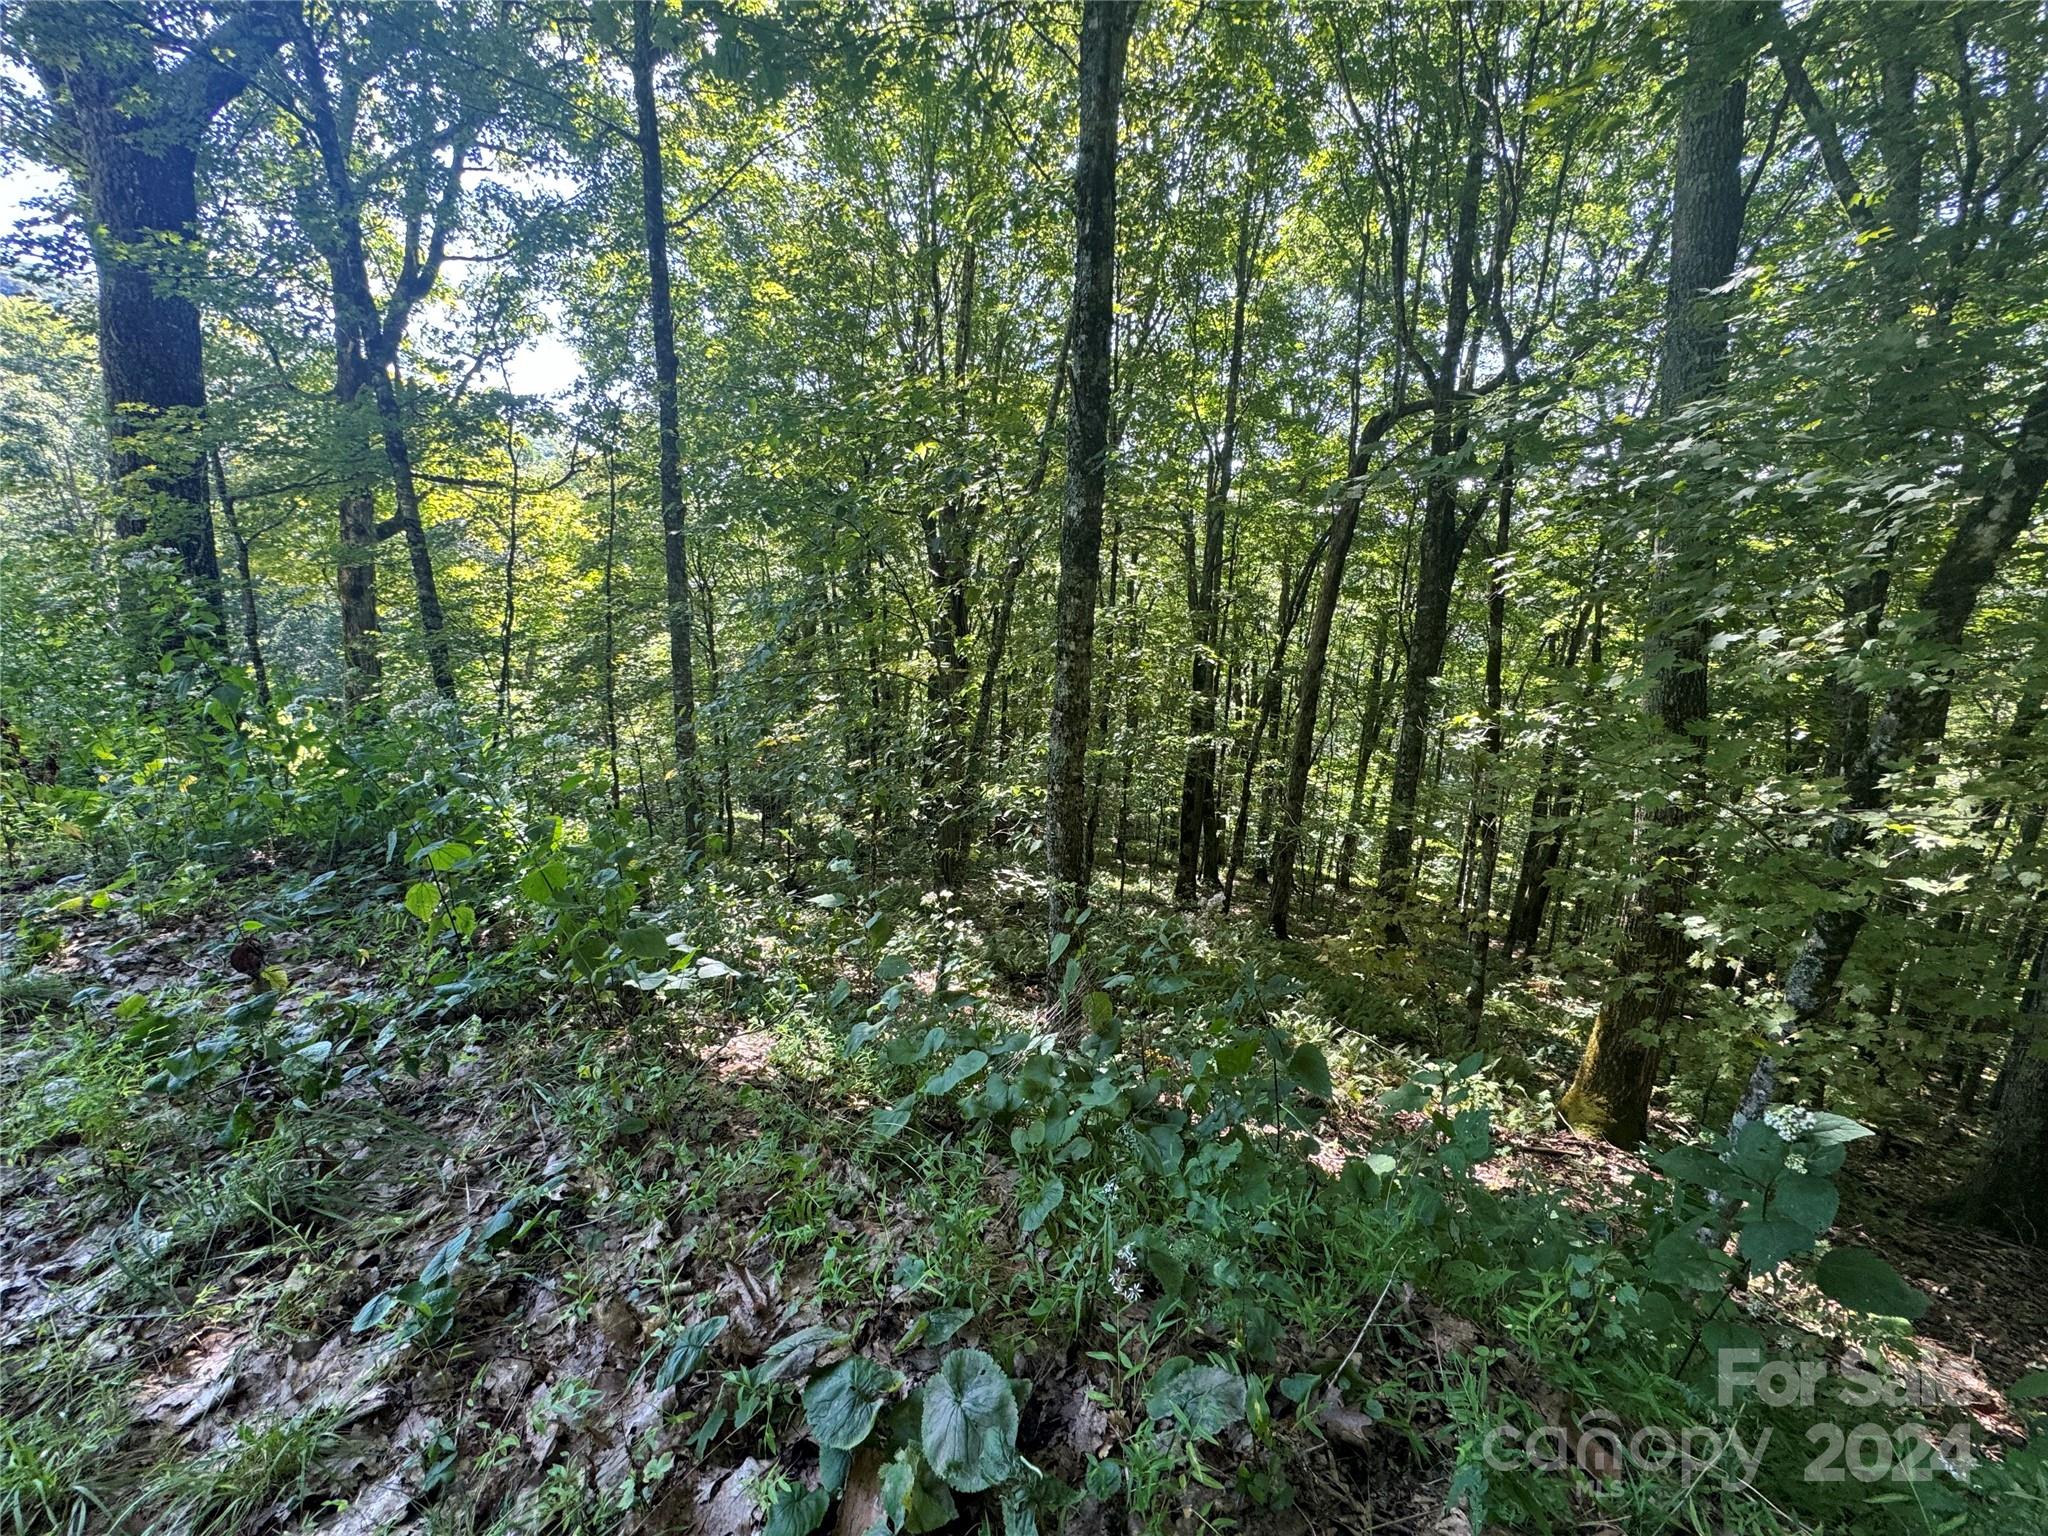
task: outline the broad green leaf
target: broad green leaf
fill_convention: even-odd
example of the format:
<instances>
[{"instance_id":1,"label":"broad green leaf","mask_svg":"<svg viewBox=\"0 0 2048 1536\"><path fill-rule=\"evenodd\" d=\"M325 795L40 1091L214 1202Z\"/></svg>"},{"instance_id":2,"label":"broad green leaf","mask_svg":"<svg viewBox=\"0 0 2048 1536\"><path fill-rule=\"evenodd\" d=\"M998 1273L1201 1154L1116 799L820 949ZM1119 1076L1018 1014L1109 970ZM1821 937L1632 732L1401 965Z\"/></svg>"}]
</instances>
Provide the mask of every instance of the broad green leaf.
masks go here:
<instances>
[{"instance_id":1,"label":"broad green leaf","mask_svg":"<svg viewBox=\"0 0 2048 1536\"><path fill-rule=\"evenodd\" d=\"M1153 1419L1173 1422L1195 1440L1209 1440L1245 1417L1246 1390L1243 1378L1236 1372L1211 1364L1200 1364L1182 1355L1168 1359L1153 1377L1144 1397L1148 1412Z\"/></svg>"},{"instance_id":2,"label":"broad green leaf","mask_svg":"<svg viewBox=\"0 0 2048 1536\"><path fill-rule=\"evenodd\" d=\"M729 1319L721 1315L691 1324L679 1331L655 1378L655 1391L661 1391L685 1379L697 1369L707 1352L728 1327Z\"/></svg>"},{"instance_id":3,"label":"broad green leaf","mask_svg":"<svg viewBox=\"0 0 2048 1536\"><path fill-rule=\"evenodd\" d=\"M1839 1206L1839 1195L1831 1181L1808 1174L1788 1174L1781 1177L1770 1196L1769 1215L1796 1223L1815 1235L1825 1233L1833 1223Z\"/></svg>"},{"instance_id":4,"label":"broad green leaf","mask_svg":"<svg viewBox=\"0 0 2048 1536\"><path fill-rule=\"evenodd\" d=\"M1288 1075L1299 1089L1312 1098L1327 1100L1333 1096L1332 1079L1326 1056L1320 1048L1312 1043L1304 1042L1294 1050L1288 1065Z\"/></svg>"},{"instance_id":5,"label":"broad green leaf","mask_svg":"<svg viewBox=\"0 0 2048 1536\"><path fill-rule=\"evenodd\" d=\"M851 1335L829 1325L817 1324L808 1326L775 1342L765 1354L759 1372L763 1380L784 1380L805 1375L820 1356L851 1343Z\"/></svg>"},{"instance_id":6,"label":"broad green leaf","mask_svg":"<svg viewBox=\"0 0 2048 1536\"><path fill-rule=\"evenodd\" d=\"M978 1049L972 1049L959 1055L941 1072L934 1075L923 1084L922 1092L928 1096L944 1096L986 1068L989 1062L988 1054Z\"/></svg>"},{"instance_id":7,"label":"broad green leaf","mask_svg":"<svg viewBox=\"0 0 2048 1536\"><path fill-rule=\"evenodd\" d=\"M1874 1134L1870 1128L1844 1116L1830 1112L1814 1111L1810 1124L1801 1137L1802 1141L1821 1146L1845 1144Z\"/></svg>"},{"instance_id":8,"label":"broad green leaf","mask_svg":"<svg viewBox=\"0 0 2048 1536\"><path fill-rule=\"evenodd\" d=\"M1929 1298L1909 1285L1882 1257L1861 1248L1835 1248L1822 1257L1814 1271L1815 1281L1822 1293L1851 1310L1915 1320L1927 1310Z\"/></svg>"},{"instance_id":9,"label":"broad green leaf","mask_svg":"<svg viewBox=\"0 0 2048 1536\"><path fill-rule=\"evenodd\" d=\"M1009 1476L1016 1462L1017 1406L1010 1380L987 1354L975 1349L959 1349L946 1356L937 1375L924 1385L920 1440L925 1458L935 1473L958 1492L976 1492L995 1486Z\"/></svg>"},{"instance_id":10,"label":"broad green leaf","mask_svg":"<svg viewBox=\"0 0 2048 1536\"><path fill-rule=\"evenodd\" d=\"M560 860L553 860L527 872L518 883L518 892L528 900L538 905L551 905L563 898L571 890L572 878L568 866Z\"/></svg>"},{"instance_id":11,"label":"broad green leaf","mask_svg":"<svg viewBox=\"0 0 2048 1536\"><path fill-rule=\"evenodd\" d=\"M822 1487L805 1490L799 1485L791 1485L781 1492L767 1510L761 1536L809 1536L823 1521L831 1501L831 1494Z\"/></svg>"},{"instance_id":12,"label":"broad green leaf","mask_svg":"<svg viewBox=\"0 0 2048 1536\"><path fill-rule=\"evenodd\" d=\"M654 965L666 962L670 953L666 935L659 927L643 924L627 928L621 932L617 941L621 953L631 959L646 965Z\"/></svg>"},{"instance_id":13,"label":"broad green leaf","mask_svg":"<svg viewBox=\"0 0 2048 1536\"><path fill-rule=\"evenodd\" d=\"M1064 1199L1065 1190L1063 1182L1056 1174L1047 1178L1030 1201L1019 1210L1019 1229L1026 1235L1035 1233Z\"/></svg>"},{"instance_id":14,"label":"broad green leaf","mask_svg":"<svg viewBox=\"0 0 2048 1536\"><path fill-rule=\"evenodd\" d=\"M404 908L418 920L423 923L430 921L441 905L442 898L439 890L433 883L421 881L409 886L404 897Z\"/></svg>"},{"instance_id":15,"label":"broad green leaf","mask_svg":"<svg viewBox=\"0 0 2048 1536\"><path fill-rule=\"evenodd\" d=\"M1803 1222L1765 1217L1748 1220L1741 1226L1737 1250L1759 1272L1771 1270L1786 1259L1811 1248L1814 1240L1814 1231Z\"/></svg>"},{"instance_id":16,"label":"broad green leaf","mask_svg":"<svg viewBox=\"0 0 2048 1536\"><path fill-rule=\"evenodd\" d=\"M814 1438L824 1447L850 1451L861 1445L872 1431L883 1402L902 1386L902 1376L857 1354L844 1361L810 1384L802 1396L804 1413Z\"/></svg>"}]
</instances>

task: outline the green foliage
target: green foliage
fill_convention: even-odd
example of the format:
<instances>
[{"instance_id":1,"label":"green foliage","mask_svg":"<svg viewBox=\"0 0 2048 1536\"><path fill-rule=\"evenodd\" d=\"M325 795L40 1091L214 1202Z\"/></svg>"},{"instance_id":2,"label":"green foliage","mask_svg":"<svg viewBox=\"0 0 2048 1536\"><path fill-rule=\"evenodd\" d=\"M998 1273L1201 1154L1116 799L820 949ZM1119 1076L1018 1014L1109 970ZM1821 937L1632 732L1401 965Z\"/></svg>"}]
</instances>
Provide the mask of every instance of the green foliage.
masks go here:
<instances>
[{"instance_id":1,"label":"green foliage","mask_svg":"<svg viewBox=\"0 0 2048 1536\"><path fill-rule=\"evenodd\" d=\"M947 1354L937 1375L923 1385L919 1445L926 1463L951 1489L975 1493L995 1486L1010 1477L1016 1465L1017 1407L1010 1380L987 1354L975 1349L960 1349Z\"/></svg>"}]
</instances>

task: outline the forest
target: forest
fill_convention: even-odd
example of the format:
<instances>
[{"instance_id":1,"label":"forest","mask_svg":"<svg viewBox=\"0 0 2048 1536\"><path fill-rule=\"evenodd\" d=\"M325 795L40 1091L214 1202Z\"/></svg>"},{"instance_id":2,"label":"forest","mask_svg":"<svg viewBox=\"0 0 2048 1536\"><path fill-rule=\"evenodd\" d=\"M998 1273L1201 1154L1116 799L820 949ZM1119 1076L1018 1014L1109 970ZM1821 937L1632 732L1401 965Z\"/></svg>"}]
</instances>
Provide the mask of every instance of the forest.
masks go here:
<instances>
[{"instance_id":1,"label":"forest","mask_svg":"<svg viewBox=\"0 0 2048 1536\"><path fill-rule=\"evenodd\" d=\"M0 58L0 1536L792 1536L908 1533L1913 1536L2048 1530L2048 5L2041 0L3 0Z\"/></svg>"}]
</instances>

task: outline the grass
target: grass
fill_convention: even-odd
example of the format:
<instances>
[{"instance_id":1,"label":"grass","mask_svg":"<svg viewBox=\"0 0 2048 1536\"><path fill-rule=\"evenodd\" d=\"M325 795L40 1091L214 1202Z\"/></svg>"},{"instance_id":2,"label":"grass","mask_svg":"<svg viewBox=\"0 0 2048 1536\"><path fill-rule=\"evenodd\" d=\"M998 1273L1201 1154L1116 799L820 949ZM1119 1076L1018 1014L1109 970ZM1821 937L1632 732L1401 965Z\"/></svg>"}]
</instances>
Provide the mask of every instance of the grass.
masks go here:
<instances>
[{"instance_id":1,"label":"grass","mask_svg":"<svg viewBox=\"0 0 2048 1536\"><path fill-rule=\"evenodd\" d=\"M1632 1257L1593 1224L1547 1195L1487 1192L1442 1128L1405 1131L1354 1108L1346 1122L1389 1166L1356 1186L1310 1170L1287 1141L1276 1053L1239 1088L1212 1069L1219 1048L1267 1033L1339 1043L1337 1097L1358 1106L1425 1058L1334 1034L1319 990L1276 987L1273 972L1309 956L1199 943L1177 922L1106 926L1098 950L1129 971L1126 1048L1036 1107L1022 1099L1043 1054L1033 1009L994 991L969 1007L863 979L882 954L918 969L962 950L959 926L909 918L875 945L838 915L748 912L719 921L773 932L779 956L737 983L632 1007L600 999L533 1021L551 997L539 972L527 976L528 1013L488 1024L417 1013L400 1050L376 1050L377 1025L424 1006L425 980L394 969L381 1001L333 1031L341 1075L309 1099L256 1029L236 1056L173 1097L153 1084L167 1059L220 1031L223 997L164 995L115 1018L90 1006L16 1026L25 1092L0 1121L0 1155L24 1164L81 1151L44 1217L57 1229L100 1207L131 1213L119 1304L150 1311L123 1339L168 1353L200 1325L394 1351L409 1375L447 1377L461 1406L445 1412L459 1471L430 1514L437 1530L487 1532L509 1520L521 1490L504 1446L532 1405L483 1413L481 1383L495 1359L543 1347L518 1331L522 1299L551 1292L573 1338L631 1298L647 1348L728 1305L719 1292L743 1272L769 1292L771 1333L822 1317L871 1350L907 1357L934 1326L952 1328L1055 1397L1082 1392L1102 1414L1114 1470L1059 1466L1071 1485L1093 1476L1139 1528L1246 1526L1304 1503L1331 1524L1361 1466L1318 1420L1329 1400L1369 1419L1370 1476L1421 1507L1456 1497L1510 1529L1560 1527L1593 1511L1625 1531L1781 1533L1847 1527L1847 1496L1813 1492L1779 1459L1747 1491L1681 1475L1590 1476L1492 1468L1477 1453L1490 1433L1597 1406L1628 1424L1766 1422L1753 1407L1723 1412L1693 1375L1674 1375L1627 1311ZM223 1442L140 1466L126 1389L95 1378L87 1344L50 1326L0 1374L0 1533L98 1528L124 1509L134 1530L225 1536L306 1515L351 1491L337 1461L377 1448L388 1418L349 1431L337 1407L243 1419ZM744 1354L708 1360L655 1437L670 1474L779 1450L784 1475L805 1465L800 1382L758 1382ZM512 1246L464 1258L445 1335L351 1337L346 1323L371 1292L416 1278L436 1245L510 1201L537 1216ZM1171 1356L1222 1362L1247 1385L1241 1438L1193 1439L1149 1410L1148 1385ZM529 1507L561 1531L606 1529L621 1496L591 1483L592 1451L528 1480ZM1926 1536L1959 1511L1911 1502L1856 1506L1858 1536ZM1499 1124L1544 1111L1509 1083L1475 1078L1467 1104ZM728 1080L705 1051L744 1031L769 1035L765 1068ZM585 1401L566 1373L534 1384L550 1412ZM1010 1063L931 1086L973 1050ZM1345 1014L1394 1008L1354 975ZM1076 1139L1045 1144L1044 1121L1085 1114ZM362 947L339 918L318 940L340 954ZM1964 1502L1968 1528L1994 1529L1989 1505ZM588 1414L567 1415L566 1442L589 1439ZM1792 1450L1809 1420L1772 1419ZM1541 1001L1514 1002L1540 1034ZM849 1055L849 1029L881 1031Z\"/></svg>"},{"instance_id":2,"label":"grass","mask_svg":"<svg viewBox=\"0 0 2048 1536\"><path fill-rule=\"evenodd\" d=\"M318 1408L281 1418L238 1425L230 1441L202 1456L169 1460L159 1466L142 1494L121 1514L124 1521L140 1518L142 1536L236 1536L262 1523L281 1524L329 1492L328 1466L347 1443L340 1409Z\"/></svg>"}]
</instances>

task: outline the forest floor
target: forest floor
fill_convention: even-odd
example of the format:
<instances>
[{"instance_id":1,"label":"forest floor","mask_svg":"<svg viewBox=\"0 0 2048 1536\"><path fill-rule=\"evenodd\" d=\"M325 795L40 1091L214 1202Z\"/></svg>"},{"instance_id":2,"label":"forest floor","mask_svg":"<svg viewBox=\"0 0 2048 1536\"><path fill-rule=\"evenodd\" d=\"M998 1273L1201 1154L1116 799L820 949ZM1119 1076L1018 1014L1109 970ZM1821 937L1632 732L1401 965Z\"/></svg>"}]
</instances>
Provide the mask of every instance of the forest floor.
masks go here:
<instances>
[{"instance_id":1,"label":"forest floor","mask_svg":"<svg viewBox=\"0 0 2048 1536\"><path fill-rule=\"evenodd\" d=\"M1012 1163L940 1125L877 1139L872 1090L799 1010L772 1024L737 1002L744 975L707 983L686 1023L531 998L509 1012L445 1004L408 979L386 931L348 917L390 889L260 873L153 903L61 886L9 895L0 1069L0 1531L259 1532L699 1531L715 1536L758 1530L817 1473L792 1412L805 1375L854 1349L913 1383L934 1373L946 1344L998 1348L1028 1389L1017 1444L1034 1466L1089 1494L1065 1512L1068 1528L1471 1533L1471 1520L1445 1503L1460 1460L1452 1415L1423 1412L1397 1430L1333 1389L1278 1437L1240 1427L1198 1455L1149 1441L1141 1376L1169 1339L1135 1281L1106 1307L1081 1272L1122 1262L1109 1251L1080 1264L1031 1229ZM1847 1191L1842 1221L1934 1299L1915 1331L1916 1367L1993 1448L2024 1433L2000 1388L2048 1362L2048 1274L2040 1255L1924 1216L1925 1157L1871 1165ZM1280 1344L1275 1375L1361 1355L1389 1382L1488 1357L1511 1378L1525 1367L1514 1346L1392 1276L1379 1294L1344 1297ZM1605 1209L1643 1164L1545 1123L1542 1106L1502 1120L1487 1183L1557 1194L1588 1214ZM1338 1028L1363 987L1383 1016L1399 1018L1427 977L1381 974L1344 945L1311 944L1289 957L1317 976ZM1393 1136L1370 1043L1346 1056L1326 1141L1333 1163ZM853 1536L882 1518L882 1465L863 1452L826 1527ZM227 968L238 920L263 921L274 993ZM1515 981L1524 1016L1570 1020L1569 986L1544 975ZM1569 1497L1584 1529L1652 1529L1600 1511L1597 1467ZM1088 1466L1114 1452L1124 1467L1118 1497L1097 1502ZM951 1529L997 1516L970 1494ZM1030 1016L1029 992L984 1005ZM1690 1505L1656 1525L1689 1529Z\"/></svg>"}]
</instances>

